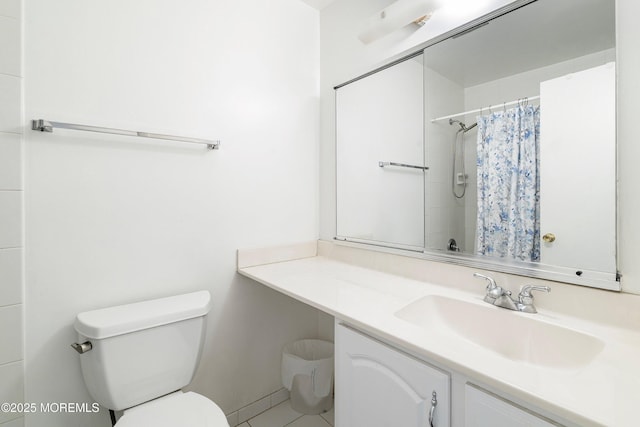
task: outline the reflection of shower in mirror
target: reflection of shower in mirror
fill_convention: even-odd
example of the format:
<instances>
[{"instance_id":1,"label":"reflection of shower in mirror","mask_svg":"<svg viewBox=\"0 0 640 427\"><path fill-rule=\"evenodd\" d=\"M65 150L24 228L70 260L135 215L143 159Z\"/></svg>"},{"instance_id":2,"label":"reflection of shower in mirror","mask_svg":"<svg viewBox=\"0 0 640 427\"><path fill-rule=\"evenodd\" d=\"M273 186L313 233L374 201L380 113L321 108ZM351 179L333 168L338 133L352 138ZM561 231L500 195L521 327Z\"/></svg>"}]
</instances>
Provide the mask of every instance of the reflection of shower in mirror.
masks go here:
<instances>
[{"instance_id":1,"label":"reflection of shower in mirror","mask_svg":"<svg viewBox=\"0 0 640 427\"><path fill-rule=\"evenodd\" d=\"M461 127L456 133L454 143L454 147L452 171L451 185L453 194L456 198L460 199L464 197L466 190L468 176L465 171L464 138L465 133L477 126L477 122L468 127L461 121L449 118L449 125L457 124ZM456 185L462 185L462 190L460 194L456 189ZM457 143L459 139L461 143ZM459 145L461 149L457 149ZM460 168L456 168L458 164Z\"/></svg>"}]
</instances>

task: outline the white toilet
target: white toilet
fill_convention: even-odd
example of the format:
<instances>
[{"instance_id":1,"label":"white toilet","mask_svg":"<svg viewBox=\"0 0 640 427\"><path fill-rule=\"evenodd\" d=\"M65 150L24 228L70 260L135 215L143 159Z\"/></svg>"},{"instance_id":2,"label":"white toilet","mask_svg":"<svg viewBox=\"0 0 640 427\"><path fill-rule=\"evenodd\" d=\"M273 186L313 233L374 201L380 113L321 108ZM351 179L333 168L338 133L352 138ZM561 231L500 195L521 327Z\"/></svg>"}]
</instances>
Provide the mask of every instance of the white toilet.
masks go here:
<instances>
[{"instance_id":1,"label":"white toilet","mask_svg":"<svg viewBox=\"0 0 640 427\"><path fill-rule=\"evenodd\" d=\"M79 342L72 345L80 354L81 367L85 383L91 395L100 405L113 411L124 410L123 414L116 423L117 427L229 427L225 415L215 403L203 396L193 392L182 392L181 388L189 384L193 377L200 358L204 336L206 316L210 308L210 294L206 290L182 295L91 311L78 314L74 326L79 335Z\"/></svg>"}]
</instances>

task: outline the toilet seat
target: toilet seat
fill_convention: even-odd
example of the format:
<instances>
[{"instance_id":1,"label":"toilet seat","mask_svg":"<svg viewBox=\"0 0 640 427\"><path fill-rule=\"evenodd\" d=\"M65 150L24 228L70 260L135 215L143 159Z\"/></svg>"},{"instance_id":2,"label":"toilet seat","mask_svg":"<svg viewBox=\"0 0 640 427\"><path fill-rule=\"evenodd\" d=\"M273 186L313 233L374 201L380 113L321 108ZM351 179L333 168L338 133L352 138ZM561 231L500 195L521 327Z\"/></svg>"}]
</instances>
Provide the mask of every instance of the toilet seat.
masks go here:
<instances>
[{"instance_id":1,"label":"toilet seat","mask_svg":"<svg viewBox=\"0 0 640 427\"><path fill-rule=\"evenodd\" d=\"M116 422L116 427L229 427L227 420L223 412L215 403L203 396L193 392L185 392L179 391L171 394L134 407L126 410L120 419Z\"/></svg>"}]
</instances>

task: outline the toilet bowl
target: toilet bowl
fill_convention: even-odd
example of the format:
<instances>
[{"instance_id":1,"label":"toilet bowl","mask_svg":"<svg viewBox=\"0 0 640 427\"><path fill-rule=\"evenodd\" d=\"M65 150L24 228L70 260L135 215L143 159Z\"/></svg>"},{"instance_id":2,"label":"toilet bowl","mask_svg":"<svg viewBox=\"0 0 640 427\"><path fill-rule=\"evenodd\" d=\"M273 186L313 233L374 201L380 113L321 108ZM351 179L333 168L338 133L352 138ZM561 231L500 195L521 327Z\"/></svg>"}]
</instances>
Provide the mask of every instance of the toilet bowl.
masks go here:
<instances>
[{"instance_id":1,"label":"toilet bowl","mask_svg":"<svg viewBox=\"0 0 640 427\"><path fill-rule=\"evenodd\" d=\"M74 324L80 341L71 345L79 353L83 378L89 392L96 402L112 411L124 411L116 423L116 427L229 427L224 413L214 402L196 392L184 392L180 390L190 383L198 365L203 345L206 316L210 308L210 294L206 290L187 294L79 313Z\"/></svg>"},{"instance_id":2,"label":"toilet bowl","mask_svg":"<svg viewBox=\"0 0 640 427\"><path fill-rule=\"evenodd\" d=\"M126 410L117 422L115 427L142 427L146 426L161 427L178 427L183 426L196 427L228 427L226 417L220 408L210 400L203 396L193 392L184 393L180 391Z\"/></svg>"}]
</instances>

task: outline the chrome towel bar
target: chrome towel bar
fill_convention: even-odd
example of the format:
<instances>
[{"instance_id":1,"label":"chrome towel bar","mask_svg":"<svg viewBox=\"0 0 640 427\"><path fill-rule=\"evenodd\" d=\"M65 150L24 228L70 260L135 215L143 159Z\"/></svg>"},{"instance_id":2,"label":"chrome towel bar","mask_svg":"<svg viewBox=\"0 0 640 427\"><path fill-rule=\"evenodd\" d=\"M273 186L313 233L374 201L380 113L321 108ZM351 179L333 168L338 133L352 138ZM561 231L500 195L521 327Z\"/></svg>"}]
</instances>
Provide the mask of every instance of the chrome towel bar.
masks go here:
<instances>
[{"instance_id":1,"label":"chrome towel bar","mask_svg":"<svg viewBox=\"0 0 640 427\"><path fill-rule=\"evenodd\" d=\"M130 136L169 140L197 144L206 145L209 150L214 150L219 149L220 144L220 140L208 140L202 139L153 133L118 129L85 125L48 121L40 119L36 120L32 120L32 130L52 133L54 128L58 128L94 132Z\"/></svg>"},{"instance_id":2,"label":"chrome towel bar","mask_svg":"<svg viewBox=\"0 0 640 427\"><path fill-rule=\"evenodd\" d=\"M424 171L429 170L429 167L423 166L413 165L401 163L392 162L388 162L378 161L378 166L382 168L386 166L394 166L399 167L410 168L419 169Z\"/></svg>"}]
</instances>

